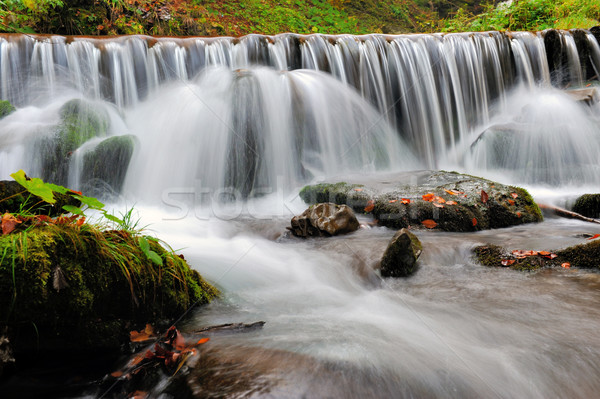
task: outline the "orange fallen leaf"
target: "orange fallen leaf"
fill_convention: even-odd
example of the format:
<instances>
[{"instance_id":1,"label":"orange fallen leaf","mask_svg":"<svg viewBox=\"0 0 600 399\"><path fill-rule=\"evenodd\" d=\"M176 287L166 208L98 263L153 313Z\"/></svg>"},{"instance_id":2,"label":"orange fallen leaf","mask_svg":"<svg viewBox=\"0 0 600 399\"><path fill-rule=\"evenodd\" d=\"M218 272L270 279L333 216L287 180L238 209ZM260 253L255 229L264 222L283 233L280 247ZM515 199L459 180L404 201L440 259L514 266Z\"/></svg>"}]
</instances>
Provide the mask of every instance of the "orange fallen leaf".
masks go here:
<instances>
[{"instance_id":1,"label":"orange fallen leaf","mask_svg":"<svg viewBox=\"0 0 600 399\"><path fill-rule=\"evenodd\" d=\"M600 237L600 234L595 234L595 235L589 238L588 239L588 240L592 240L597 238Z\"/></svg>"},{"instance_id":2,"label":"orange fallen leaf","mask_svg":"<svg viewBox=\"0 0 600 399\"><path fill-rule=\"evenodd\" d=\"M367 206L364 209L365 212L369 212L373 211L374 207L374 200L370 200L367 202Z\"/></svg>"},{"instance_id":3,"label":"orange fallen leaf","mask_svg":"<svg viewBox=\"0 0 600 399\"><path fill-rule=\"evenodd\" d=\"M397 199L393 199L395 200L390 200L389 203L394 203L398 201Z\"/></svg>"},{"instance_id":4,"label":"orange fallen leaf","mask_svg":"<svg viewBox=\"0 0 600 399\"><path fill-rule=\"evenodd\" d=\"M455 190L447 190L445 189L444 191L451 195L455 195L464 194L464 192Z\"/></svg>"},{"instance_id":5,"label":"orange fallen leaf","mask_svg":"<svg viewBox=\"0 0 600 399\"><path fill-rule=\"evenodd\" d=\"M436 227L438 225L434 220L430 219L425 219L427 220L424 220L420 223L422 224L427 228L432 229Z\"/></svg>"},{"instance_id":6,"label":"orange fallen leaf","mask_svg":"<svg viewBox=\"0 0 600 399\"><path fill-rule=\"evenodd\" d=\"M436 196L435 196L433 200L435 202L440 203L442 204L446 202L442 197Z\"/></svg>"},{"instance_id":7,"label":"orange fallen leaf","mask_svg":"<svg viewBox=\"0 0 600 399\"><path fill-rule=\"evenodd\" d=\"M515 205L515 201L514 200L510 200L509 198L508 203L511 205Z\"/></svg>"},{"instance_id":8,"label":"orange fallen leaf","mask_svg":"<svg viewBox=\"0 0 600 399\"><path fill-rule=\"evenodd\" d=\"M546 251L538 251L538 254L542 256L546 256L551 254L550 252Z\"/></svg>"},{"instance_id":9,"label":"orange fallen leaf","mask_svg":"<svg viewBox=\"0 0 600 399\"><path fill-rule=\"evenodd\" d=\"M153 328L150 324L146 324L146 326L144 330L139 331L135 331L135 330L130 332L130 341L133 342L142 342L150 340L154 338L156 338Z\"/></svg>"},{"instance_id":10,"label":"orange fallen leaf","mask_svg":"<svg viewBox=\"0 0 600 399\"><path fill-rule=\"evenodd\" d=\"M110 375L115 378L119 378L119 377L123 376L124 373L121 371L116 371L110 374Z\"/></svg>"},{"instance_id":11,"label":"orange fallen leaf","mask_svg":"<svg viewBox=\"0 0 600 399\"><path fill-rule=\"evenodd\" d=\"M446 205L457 205L457 202L453 201L446 201Z\"/></svg>"},{"instance_id":12,"label":"orange fallen leaf","mask_svg":"<svg viewBox=\"0 0 600 399\"><path fill-rule=\"evenodd\" d=\"M410 199L404 198L402 198L401 201L402 204L409 204L411 202Z\"/></svg>"},{"instance_id":13,"label":"orange fallen leaf","mask_svg":"<svg viewBox=\"0 0 600 399\"><path fill-rule=\"evenodd\" d=\"M81 191L69 190L69 192L75 194L79 195L83 195Z\"/></svg>"},{"instance_id":14,"label":"orange fallen leaf","mask_svg":"<svg viewBox=\"0 0 600 399\"><path fill-rule=\"evenodd\" d=\"M564 268L569 269L571 265L569 264L571 263L566 262L564 263L563 263L560 265Z\"/></svg>"},{"instance_id":15,"label":"orange fallen leaf","mask_svg":"<svg viewBox=\"0 0 600 399\"><path fill-rule=\"evenodd\" d=\"M128 396L128 399L145 399L148 397L148 393L144 391L135 391Z\"/></svg>"},{"instance_id":16,"label":"orange fallen leaf","mask_svg":"<svg viewBox=\"0 0 600 399\"><path fill-rule=\"evenodd\" d=\"M509 259L505 259L501 260L502 267L503 266L509 266L515 263L515 260Z\"/></svg>"},{"instance_id":17,"label":"orange fallen leaf","mask_svg":"<svg viewBox=\"0 0 600 399\"><path fill-rule=\"evenodd\" d=\"M354 188L354 191L358 192L362 192L364 190L361 188Z\"/></svg>"},{"instance_id":18,"label":"orange fallen leaf","mask_svg":"<svg viewBox=\"0 0 600 399\"><path fill-rule=\"evenodd\" d=\"M78 220L77 218L76 225L80 227L81 226L83 225L85 221L85 217L80 217Z\"/></svg>"},{"instance_id":19,"label":"orange fallen leaf","mask_svg":"<svg viewBox=\"0 0 600 399\"><path fill-rule=\"evenodd\" d=\"M472 221L472 225L475 227L477 224L478 223L476 218L473 218Z\"/></svg>"},{"instance_id":20,"label":"orange fallen leaf","mask_svg":"<svg viewBox=\"0 0 600 399\"><path fill-rule=\"evenodd\" d=\"M17 225L18 224L22 222L20 221L11 214L9 213L5 213L2 218L1 224L2 234L6 235L10 233L15 230L15 229Z\"/></svg>"},{"instance_id":21,"label":"orange fallen leaf","mask_svg":"<svg viewBox=\"0 0 600 399\"><path fill-rule=\"evenodd\" d=\"M483 204L484 202L484 204L488 202L489 197L487 193L483 190L481 190L481 200Z\"/></svg>"},{"instance_id":22,"label":"orange fallen leaf","mask_svg":"<svg viewBox=\"0 0 600 399\"><path fill-rule=\"evenodd\" d=\"M538 253L537 251L529 250L513 250L511 253L516 256L519 257L535 256L539 254Z\"/></svg>"},{"instance_id":23,"label":"orange fallen leaf","mask_svg":"<svg viewBox=\"0 0 600 399\"><path fill-rule=\"evenodd\" d=\"M516 214L518 218L521 218L521 212L517 212Z\"/></svg>"},{"instance_id":24,"label":"orange fallen leaf","mask_svg":"<svg viewBox=\"0 0 600 399\"><path fill-rule=\"evenodd\" d=\"M518 194L513 192L512 194L511 192L511 196L515 199L518 198Z\"/></svg>"},{"instance_id":25,"label":"orange fallen leaf","mask_svg":"<svg viewBox=\"0 0 600 399\"><path fill-rule=\"evenodd\" d=\"M437 203L434 202L432 203L433 205L434 206L438 208L444 208L444 205Z\"/></svg>"},{"instance_id":26,"label":"orange fallen leaf","mask_svg":"<svg viewBox=\"0 0 600 399\"><path fill-rule=\"evenodd\" d=\"M203 338L199 340L196 344L196 345L200 345L205 343L209 341L211 339L209 338Z\"/></svg>"},{"instance_id":27,"label":"orange fallen leaf","mask_svg":"<svg viewBox=\"0 0 600 399\"><path fill-rule=\"evenodd\" d=\"M424 195L423 194L422 199L425 201L433 201L433 199L435 196L435 194L433 193L428 193Z\"/></svg>"}]
</instances>

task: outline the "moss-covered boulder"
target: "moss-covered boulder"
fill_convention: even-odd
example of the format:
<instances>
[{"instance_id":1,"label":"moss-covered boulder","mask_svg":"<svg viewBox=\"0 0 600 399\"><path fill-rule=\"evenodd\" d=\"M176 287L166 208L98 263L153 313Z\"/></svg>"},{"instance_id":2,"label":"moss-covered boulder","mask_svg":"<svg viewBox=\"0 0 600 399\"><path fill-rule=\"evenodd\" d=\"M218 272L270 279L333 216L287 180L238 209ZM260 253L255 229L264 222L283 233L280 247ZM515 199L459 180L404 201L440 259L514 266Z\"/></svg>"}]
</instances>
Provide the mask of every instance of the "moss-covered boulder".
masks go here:
<instances>
[{"instance_id":1,"label":"moss-covered boulder","mask_svg":"<svg viewBox=\"0 0 600 399\"><path fill-rule=\"evenodd\" d=\"M218 292L209 284L180 257L162 247L156 240L123 230L102 231L88 224L67 223L62 225L48 224L0 237L0 330L5 330L14 348L16 357L41 350L46 352L55 350L64 353L116 350L128 340L128 332L149 322L155 325L171 322L183 314L191 305L208 303ZM149 253L159 258L150 260Z\"/></svg>"},{"instance_id":2,"label":"moss-covered boulder","mask_svg":"<svg viewBox=\"0 0 600 399\"><path fill-rule=\"evenodd\" d=\"M412 233L406 229L401 229L394 235L385 251L380 263L380 271L382 276L387 277L405 277L414 273L417 268L417 260L422 251L422 245L418 238Z\"/></svg>"},{"instance_id":3,"label":"moss-covered boulder","mask_svg":"<svg viewBox=\"0 0 600 399\"><path fill-rule=\"evenodd\" d=\"M573 211L587 217L594 218L600 218L600 194L585 194L577 198L577 199L573 207Z\"/></svg>"},{"instance_id":4,"label":"moss-covered boulder","mask_svg":"<svg viewBox=\"0 0 600 399\"><path fill-rule=\"evenodd\" d=\"M521 250L511 251L499 246L489 244L475 247L473 251L476 259L480 264L490 267L508 267L515 270L533 271L545 267L561 267L559 266L593 269L600 269L600 239L593 240L577 245L553 251L543 251Z\"/></svg>"},{"instance_id":5,"label":"moss-covered boulder","mask_svg":"<svg viewBox=\"0 0 600 399\"><path fill-rule=\"evenodd\" d=\"M24 212L35 214L40 214L52 216L56 216L66 212L61 208L65 205L80 206L80 202L72 196L58 193L53 193L56 201L53 205L45 202L39 197L32 195L21 185L15 181L0 181L0 213L10 212L8 213Z\"/></svg>"},{"instance_id":6,"label":"moss-covered boulder","mask_svg":"<svg viewBox=\"0 0 600 399\"><path fill-rule=\"evenodd\" d=\"M92 103L77 98L64 104L60 110L61 123L56 127L53 135L40 141L40 149L41 163L43 174L42 178L46 181L63 185L67 184L69 159L74 151L87 141L95 137L106 137L110 124L109 116L106 110Z\"/></svg>"},{"instance_id":7,"label":"moss-covered boulder","mask_svg":"<svg viewBox=\"0 0 600 399\"><path fill-rule=\"evenodd\" d=\"M300 192L301 199L310 204L325 201L348 205L357 212L370 213L381 225L399 229L411 226L421 226L423 221L435 221L427 226L448 231L473 231L485 229L506 227L526 223L543 221L543 218L539 208L527 191L519 187L509 186L481 178L453 172L437 171L414 171L364 179L356 178L351 182L323 183L304 187Z\"/></svg>"},{"instance_id":8,"label":"moss-covered boulder","mask_svg":"<svg viewBox=\"0 0 600 399\"><path fill-rule=\"evenodd\" d=\"M7 116L16 110L16 108L8 101L4 100L0 100L0 119L1 119Z\"/></svg>"},{"instance_id":9,"label":"moss-covered boulder","mask_svg":"<svg viewBox=\"0 0 600 399\"><path fill-rule=\"evenodd\" d=\"M98 181L104 191L107 184L113 190L117 192L121 190L130 161L133 153L136 140L135 136L131 135L123 135L108 138L99 143L94 150L84 155L83 168L81 179L82 186L86 188L86 192L90 192L95 195L94 188L99 186Z\"/></svg>"}]
</instances>

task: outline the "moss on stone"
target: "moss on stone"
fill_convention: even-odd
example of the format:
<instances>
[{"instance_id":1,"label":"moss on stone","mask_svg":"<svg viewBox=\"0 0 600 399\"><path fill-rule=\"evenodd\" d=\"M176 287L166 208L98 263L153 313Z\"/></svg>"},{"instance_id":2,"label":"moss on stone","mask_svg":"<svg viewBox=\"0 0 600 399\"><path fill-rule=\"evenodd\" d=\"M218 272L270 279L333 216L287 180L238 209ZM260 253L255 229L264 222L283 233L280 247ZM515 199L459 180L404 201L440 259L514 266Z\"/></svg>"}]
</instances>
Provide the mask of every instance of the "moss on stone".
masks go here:
<instances>
[{"instance_id":1,"label":"moss on stone","mask_svg":"<svg viewBox=\"0 0 600 399\"><path fill-rule=\"evenodd\" d=\"M340 205L347 205L357 211L364 207L369 198L367 194L360 191L355 191L355 189L365 187L361 184L349 184L345 182L339 182L337 183L322 183L313 185L309 185L302 188L299 194L302 199L309 205L321 203L331 202Z\"/></svg>"},{"instance_id":2,"label":"moss on stone","mask_svg":"<svg viewBox=\"0 0 600 399\"><path fill-rule=\"evenodd\" d=\"M573 211L587 217L596 218L600 218L600 194L585 194L579 197L578 197L573 207Z\"/></svg>"},{"instance_id":3,"label":"moss on stone","mask_svg":"<svg viewBox=\"0 0 600 399\"><path fill-rule=\"evenodd\" d=\"M560 256L557 258L570 263L574 267L600 269L600 239L595 239L593 241L583 244L566 248L555 253Z\"/></svg>"},{"instance_id":4,"label":"moss on stone","mask_svg":"<svg viewBox=\"0 0 600 399\"><path fill-rule=\"evenodd\" d=\"M4 100L0 100L0 119L1 119L7 116L16 110L16 108L8 101Z\"/></svg>"},{"instance_id":5,"label":"moss on stone","mask_svg":"<svg viewBox=\"0 0 600 399\"><path fill-rule=\"evenodd\" d=\"M82 184L86 189L86 191L93 191L93 187L97 185L96 180L102 181L102 190L106 191L105 185L107 185L117 192L121 190L130 161L134 150L135 141L135 136L129 135L121 135L108 138L99 143L94 150L84 155L82 176L81 177Z\"/></svg>"},{"instance_id":6,"label":"moss on stone","mask_svg":"<svg viewBox=\"0 0 600 399\"><path fill-rule=\"evenodd\" d=\"M177 318L193 304L205 304L217 295L217 290L209 284L181 258L164 248L156 241L149 239L151 249L159 255L163 262L162 267L148 259L138 244L139 236L126 231L102 231L93 226L85 224L80 227L72 225L51 225L34 227L24 232L10 234L0 238L0 326L7 328L16 352L27 352L38 348L48 350L94 350L115 349L127 340L127 331L149 322L155 324Z\"/></svg>"}]
</instances>

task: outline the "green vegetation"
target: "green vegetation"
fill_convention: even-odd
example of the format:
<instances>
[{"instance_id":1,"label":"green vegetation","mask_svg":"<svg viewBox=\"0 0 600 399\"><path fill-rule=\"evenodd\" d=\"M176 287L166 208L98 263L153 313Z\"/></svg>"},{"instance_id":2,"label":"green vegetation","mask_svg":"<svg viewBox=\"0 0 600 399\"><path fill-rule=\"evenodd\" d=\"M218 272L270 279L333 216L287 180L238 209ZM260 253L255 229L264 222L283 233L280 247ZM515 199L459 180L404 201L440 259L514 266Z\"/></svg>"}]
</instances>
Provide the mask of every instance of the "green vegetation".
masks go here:
<instances>
[{"instance_id":1,"label":"green vegetation","mask_svg":"<svg viewBox=\"0 0 600 399\"><path fill-rule=\"evenodd\" d=\"M0 238L0 331L8 335L17 352L29 352L39 350L83 350L116 349L127 340L129 329L139 325L168 323L183 314L191 305L208 303L217 294L217 290L209 284L178 255L155 238L144 234L138 227L131 210L120 217L109 214L98 200L36 178L30 180L20 171L12 175L24 188L20 194L26 199L18 212L3 214L1 222L2 234ZM57 194L70 195L81 202L83 206L63 205L72 215L53 217L31 213L31 209L36 209L38 200L52 204ZM102 219L96 224L85 223L84 211L92 209L103 214Z\"/></svg>"},{"instance_id":2,"label":"green vegetation","mask_svg":"<svg viewBox=\"0 0 600 399\"><path fill-rule=\"evenodd\" d=\"M510 5L493 0L483 2L476 0L393 0L382 2L370 0L282 0L277 2L262 0L77 0L73 1L51 0L0 0L0 31L9 32L95 35L138 34L165 35L239 36L252 33L273 34L285 32L338 34L391 33L449 31L520 30L540 30L550 28L588 28L600 23L600 3L596 0L513 0Z\"/></svg>"},{"instance_id":3,"label":"green vegetation","mask_svg":"<svg viewBox=\"0 0 600 399\"><path fill-rule=\"evenodd\" d=\"M460 8L451 19L444 21L443 30L450 32L455 31L484 31L493 30L534 31L552 28L560 29L589 28L600 23L600 3L596 0L514 0L509 3L500 3L495 6L492 2L485 5L482 13L474 14L466 8Z\"/></svg>"}]
</instances>

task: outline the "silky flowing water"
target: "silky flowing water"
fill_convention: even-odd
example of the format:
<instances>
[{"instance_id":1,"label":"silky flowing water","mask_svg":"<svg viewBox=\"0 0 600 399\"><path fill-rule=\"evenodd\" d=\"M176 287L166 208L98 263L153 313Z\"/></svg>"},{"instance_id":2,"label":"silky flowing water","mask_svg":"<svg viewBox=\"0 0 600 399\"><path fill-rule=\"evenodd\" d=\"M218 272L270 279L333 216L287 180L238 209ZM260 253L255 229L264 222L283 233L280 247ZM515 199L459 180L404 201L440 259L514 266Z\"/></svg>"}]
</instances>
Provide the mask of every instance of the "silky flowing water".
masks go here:
<instances>
[{"instance_id":1,"label":"silky flowing water","mask_svg":"<svg viewBox=\"0 0 600 399\"><path fill-rule=\"evenodd\" d=\"M538 201L567 207L579 193L600 191L600 105L577 102L562 89L587 84L600 67L600 50L591 32L560 32L563 68L549 66L542 33L333 37L319 35L199 39L130 37L102 40L83 38L8 36L0 38L0 97L16 104L18 110L0 121L0 178L22 168L30 175L43 174L39 140L53 137L63 105L75 98L86 100L110 119L109 136L131 134L137 139L122 190L81 181L84 159L104 138L91 139L71 154L66 185L102 196L117 213L134 206L144 226L185 256L188 263L222 290L223 298L195 312L181 327L184 332L222 323L266 321L262 330L212 337L205 357L213 360L204 396L320 397L504 397L594 397L600 389L600 305L600 274L578 269L547 270L531 273L485 268L472 260L472 247L490 242L511 249L551 250L585 242L584 234L598 233L595 224L550 218L542 223L473 233L415 230L424 247L416 275L405 279L381 279L373 269L395 231L373 226L362 216L363 229L347 236L302 240L284 235L291 216L306 209L297 195L302 185L352 173L375 177L379 172L430 169L456 170L528 187ZM218 373L219 361L236 363L240 375L229 369L230 381ZM584 60L580 49L582 40L589 44Z\"/></svg>"}]
</instances>

